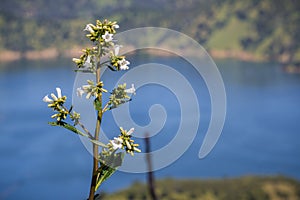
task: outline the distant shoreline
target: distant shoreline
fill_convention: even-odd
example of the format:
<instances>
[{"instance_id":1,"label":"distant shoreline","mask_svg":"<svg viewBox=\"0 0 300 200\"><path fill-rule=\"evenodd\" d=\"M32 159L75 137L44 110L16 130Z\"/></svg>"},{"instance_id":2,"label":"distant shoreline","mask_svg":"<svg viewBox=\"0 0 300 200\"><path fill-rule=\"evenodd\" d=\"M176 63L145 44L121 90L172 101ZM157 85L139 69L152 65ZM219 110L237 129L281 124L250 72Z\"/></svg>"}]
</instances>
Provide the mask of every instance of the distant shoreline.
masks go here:
<instances>
[{"instance_id":1,"label":"distant shoreline","mask_svg":"<svg viewBox=\"0 0 300 200\"><path fill-rule=\"evenodd\" d=\"M69 58L79 56L82 48L76 47L70 50L66 50L61 52L54 48L48 48L43 50L37 51L39 50L22 52L18 51L5 50L0 51L0 62L6 62L4 63L16 61L23 59L32 60L51 60L55 59L59 57L64 57Z\"/></svg>"},{"instance_id":2,"label":"distant shoreline","mask_svg":"<svg viewBox=\"0 0 300 200\"><path fill-rule=\"evenodd\" d=\"M4 63L11 62L23 59L30 60L52 60L61 57L65 58L80 57L82 48L80 47L75 47L70 50L66 50L60 51L54 48L50 48L38 51L37 50L33 51L27 51L22 53L18 51L4 50L0 51L0 62ZM208 52L210 56L214 59L235 59L243 61L259 62L272 61L265 56L256 55L252 53L243 51L225 50L209 50ZM149 53L153 55L166 56L172 56L172 54L167 52L163 53L160 50L159 52L151 50L148 50ZM280 58L276 60L281 63L285 62L285 58ZM186 50L181 50L184 51Z\"/></svg>"}]
</instances>

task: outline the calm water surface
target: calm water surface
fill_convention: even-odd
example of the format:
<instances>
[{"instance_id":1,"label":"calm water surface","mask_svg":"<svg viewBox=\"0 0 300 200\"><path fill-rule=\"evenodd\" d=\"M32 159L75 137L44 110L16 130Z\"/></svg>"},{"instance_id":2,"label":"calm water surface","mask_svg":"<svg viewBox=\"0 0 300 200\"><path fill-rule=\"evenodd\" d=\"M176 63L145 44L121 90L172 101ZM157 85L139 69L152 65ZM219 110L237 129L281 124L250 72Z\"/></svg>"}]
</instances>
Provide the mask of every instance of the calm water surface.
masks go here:
<instances>
[{"instance_id":1,"label":"calm water surface","mask_svg":"<svg viewBox=\"0 0 300 200\"><path fill-rule=\"evenodd\" d=\"M300 74L286 74L278 64L268 63L251 63L226 60L216 62L223 77L227 95L227 116L223 132L215 148L206 158L199 160L198 154L210 117L210 105L209 96L203 80L193 76L193 70L186 70L182 72L191 82L195 90L199 90L198 96L201 113L201 119L198 133L192 145L179 160L168 167L154 173L157 177L198 178L217 178L247 175L268 175L281 174L300 179ZM51 127L47 125L51 112L41 100L44 95L53 91L58 86L63 88L63 93L67 95L71 102L71 97L75 75L72 69L73 64L68 60L32 62L25 61L7 64L0 64L0 160L0 199L83 199L87 197L90 182L92 157L84 147L78 137L66 131L56 127ZM169 114L166 126L152 140L152 149L160 149L172 139L172 132L176 132L180 118L179 106L175 96L165 88L145 86L139 89L137 95L131 103L133 119L140 125L145 125L149 123L148 110L151 105L157 103L164 105ZM102 190L113 191L128 186L134 181L145 181L145 175L118 172L102 186ZM187 64L183 60L171 58L145 57L131 60L136 65L149 62L156 62L165 64L179 70L182 66ZM109 131L116 127L110 123L111 116L107 114L107 118L104 122L104 130Z\"/></svg>"}]
</instances>

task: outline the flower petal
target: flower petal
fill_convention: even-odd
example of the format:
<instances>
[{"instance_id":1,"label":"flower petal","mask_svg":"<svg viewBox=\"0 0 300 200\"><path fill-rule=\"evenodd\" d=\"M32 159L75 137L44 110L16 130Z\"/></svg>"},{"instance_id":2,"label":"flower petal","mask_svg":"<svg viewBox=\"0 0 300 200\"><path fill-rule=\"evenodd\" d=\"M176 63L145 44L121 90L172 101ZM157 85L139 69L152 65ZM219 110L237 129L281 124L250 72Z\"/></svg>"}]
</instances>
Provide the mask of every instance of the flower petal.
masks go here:
<instances>
[{"instance_id":1,"label":"flower petal","mask_svg":"<svg viewBox=\"0 0 300 200\"><path fill-rule=\"evenodd\" d=\"M114 137L114 140L110 140L110 144L111 143L114 150L122 148L122 143L124 141L120 138Z\"/></svg>"},{"instance_id":2,"label":"flower petal","mask_svg":"<svg viewBox=\"0 0 300 200\"><path fill-rule=\"evenodd\" d=\"M86 98L86 99L90 99L90 98L92 94L91 92L87 93Z\"/></svg>"},{"instance_id":3,"label":"flower petal","mask_svg":"<svg viewBox=\"0 0 300 200\"><path fill-rule=\"evenodd\" d=\"M90 24L87 24L84 30L82 31L89 31L90 33L94 33L94 31L92 27L94 25Z\"/></svg>"},{"instance_id":4,"label":"flower petal","mask_svg":"<svg viewBox=\"0 0 300 200\"><path fill-rule=\"evenodd\" d=\"M102 38L103 38L105 42L109 42L113 40L113 36L112 38L113 34L109 34L109 33L107 30L103 36L102 34Z\"/></svg>"},{"instance_id":5,"label":"flower petal","mask_svg":"<svg viewBox=\"0 0 300 200\"><path fill-rule=\"evenodd\" d=\"M58 86L56 89L58 98L61 98L62 97L62 93L60 88Z\"/></svg>"},{"instance_id":6,"label":"flower petal","mask_svg":"<svg viewBox=\"0 0 300 200\"><path fill-rule=\"evenodd\" d=\"M114 54L116 57L119 53L120 48L121 46L120 45L116 45L114 49Z\"/></svg>"},{"instance_id":7,"label":"flower petal","mask_svg":"<svg viewBox=\"0 0 300 200\"><path fill-rule=\"evenodd\" d=\"M80 87L76 89L78 90L76 91L77 95L77 96L82 97L83 93L84 95L84 89L83 91L81 87Z\"/></svg>"},{"instance_id":8,"label":"flower petal","mask_svg":"<svg viewBox=\"0 0 300 200\"><path fill-rule=\"evenodd\" d=\"M114 24L112 27L112 28L117 29L119 28L119 25L118 24Z\"/></svg>"},{"instance_id":9,"label":"flower petal","mask_svg":"<svg viewBox=\"0 0 300 200\"><path fill-rule=\"evenodd\" d=\"M122 60L118 61L119 66L120 64L120 69L122 70L126 70L130 68L126 65L129 65L131 63L123 58Z\"/></svg>"},{"instance_id":10,"label":"flower petal","mask_svg":"<svg viewBox=\"0 0 300 200\"><path fill-rule=\"evenodd\" d=\"M131 135L134 131L134 128L131 128L128 132L127 130L127 135Z\"/></svg>"},{"instance_id":11,"label":"flower petal","mask_svg":"<svg viewBox=\"0 0 300 200\"><path fill-rule=\"evenodd\" d=\"M82 88L84 91L87 91L91 89L91 85L83 85Z\"/></svg>"},{"instance_id":12,"label":"flower petal","mask_svg":"<svg viewBox=\"0 0 300 200\"><path fill-rule=\"evenodd\" d=\"M121 68L119 69L124 70L128 70L130 68L126 65L123 65L119 67Z\"/></svg>"},{"instance_id":13,"label":"flower petal","mask_svg":"<svg viewBox=\"0 0 300 200\"><path fill-rule=\"evenodd\" d=\"M46 95L43 99L44 102L48 103L52 103L54 101L47 96L49 95Z\"/></svg>"},{"instance_id":14,"label":"flower petal","mask_svg":"<svg viewBox=\"0 0 300 200\"><path fill-rule=\"evenodd\" d=\"M131 94L135 94L133 95L137 94L135 92L136 90L133 83L131 86L131 88L126 89L125 92Z\"/></svg>"},{"instance_id":15,"label":"flower petal","mask_svg":"<svg viewBox=\"0 0 300 200\"><path fill-rule=\"evenodd\" d=\"M54 101L57 101L59 99L52 93L50 94Z\"/></svg>"}]
</instances>

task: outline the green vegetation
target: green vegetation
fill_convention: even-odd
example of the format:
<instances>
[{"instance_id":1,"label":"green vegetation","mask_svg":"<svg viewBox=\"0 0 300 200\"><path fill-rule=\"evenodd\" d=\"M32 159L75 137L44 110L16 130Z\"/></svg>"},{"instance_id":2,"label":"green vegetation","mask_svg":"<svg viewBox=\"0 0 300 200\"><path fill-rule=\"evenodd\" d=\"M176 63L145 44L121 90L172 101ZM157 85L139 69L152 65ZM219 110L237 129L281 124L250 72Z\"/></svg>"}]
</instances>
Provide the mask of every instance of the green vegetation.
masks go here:
<instances>
[{"instance_id":1,"label":"green vegetation","mask_svg":"<svg viewBox=\"0 0 300 200\"><path fill-rule=\"evenodd\" d=\"M219 52L230 52L227 56L236 55L242 59L243 54L251 54L250 59L259 60L263 59L284 62L300 62L300 3L296 0L288 0L284 1L276 0L272 1L248 0L241 1L235 0L215 0L211 1L199 0L181 0L177 1L165 0L153 0L143 1L125 0L121 1L113 0L82 0L78 1L64 0L51 1L41 0L2 0L0 10L0 51L18 51L22 54L29 51L38 51L55 48L59 56L67 56L65 50L77 48L84 45L82 34L76 30L84 28L84 24L99 18L107 18L118 21L121 26L121 30L145 26L156 26L170 28L184 33L192 37L209 50L214 52L217 57Z\"/></svg>"},{"instance_id":2,"label":"green vegetation","mask_svg":"<svg viewBox=\"0 0 300 200\"><path fill-rule=\"evenodd\" d=\"M193 180L181 180L167 179L161 180L156 183L156 187L158 199L163 200L236 200L300 200L300 183L292 179L284 177L256 177L250 176L246 177L229 179ZM147 190L147 185L140 183L135 183L129 188L113 194L104 194L100 195L102 200L151 200Z\"/></svg>"}]
</instances>

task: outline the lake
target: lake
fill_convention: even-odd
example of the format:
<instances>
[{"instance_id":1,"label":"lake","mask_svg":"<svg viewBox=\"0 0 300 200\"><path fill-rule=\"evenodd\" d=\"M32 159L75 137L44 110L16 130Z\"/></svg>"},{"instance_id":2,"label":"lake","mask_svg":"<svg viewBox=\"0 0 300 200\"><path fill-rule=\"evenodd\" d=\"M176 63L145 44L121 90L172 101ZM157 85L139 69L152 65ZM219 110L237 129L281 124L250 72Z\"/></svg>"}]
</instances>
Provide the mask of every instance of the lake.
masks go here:
<instances>
[{"instance_id":1,"label":"lake","mask_svg":"<svg viewBox=\"0 0 300 200\"><path fill-rule=\"evenodd\" d=\"M220 60L216 62L223 79L227 96L227 111L225 124L220 138L213 150L203 159L198 159L198 152L209 124L211 108L209 94L203 80L194 76L193 70L188 69L180 72L190 80L198 98L201 118L197 134L191 145L180 159L168 166L155 172L157 178L171 177L180 178L222 178L249 175L284 175L300 179L300 75L286 73L278 63L254 63L229 60ZM0 199L85 199L88 195L92 164L92 157L82 143L79 137L67 131L57 127L51 127L46 123L50 120L51 112L42 100L45 95L54 92L56 86L62 87L63 93L68 96L68 103L71 103L73 86L76 74L73 72L74 66L70 60L63 59L55 61L19 61L0 65L0 86L1 92L0 115L0 160ZM137 94L130 103L132 118L141 126L145 126L150 122L148 111L151 105L159 103L165 107L168 117L164 127L151 139L152 149L157 150L166 145L173 137L172 133L176 132L180 118L179 104L174 95L166 88L155 85L147 85L137 90ZM111 192L128 186L135 181L146 181L145 174L117 172L106 182L101 186L102 191ZM178 58L150 56L139 56L130 60L133 68L140 64L154 62L170 66L180 71L181 66L186 65L185 61ZM111 138L117 128L111 114L107 114L103 124L104 131L111 133ZM118 77L110 78L104 74L104 80L108 82L107 86L111 86ZM142 74L137 78L143 79L148 73ZM139 143L143 144L143 139L136 139Z\"/></svg>"}]
</instances>

